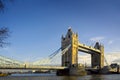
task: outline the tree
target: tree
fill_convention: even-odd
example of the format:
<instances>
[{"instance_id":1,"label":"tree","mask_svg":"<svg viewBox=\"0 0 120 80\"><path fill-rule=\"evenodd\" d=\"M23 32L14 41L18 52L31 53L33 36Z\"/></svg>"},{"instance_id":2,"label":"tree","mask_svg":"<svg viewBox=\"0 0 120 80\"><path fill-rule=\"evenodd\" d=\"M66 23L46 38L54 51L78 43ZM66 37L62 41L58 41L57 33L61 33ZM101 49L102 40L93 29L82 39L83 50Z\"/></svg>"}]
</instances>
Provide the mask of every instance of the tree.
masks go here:
<instances>
[{"instance_id":1,"label":"tree","mask_svg":"<svg viewBox=\"0 0 120 80\"><path fill-rule=\"evenodd\" d=\"M3 10L4 7L3 2L4 1L0 0L0 11Z\"/></svg>"},{"instance_id":2,"label":"tree","mask_svg":"<svg viewBox=\"0 0 120 80\"><path fill-rule=\"evenodd\" d=\"M9 44L4 40L9 37L9 29L6 27L2 27L4 28L0 28L0 47L3 47L7 44Z\"/></svg>"},{"instance_id":3,"label":"tree","mask_svg":"<svg viewBox=\"0 0 120 80\"><path fill-rule=\"evenodd\" d=\"M0 47L4 47L7 43L8 44L5 40L7 40L5 39L9 37L9 29L7 27L3 27L1 28L0 29ZM3 3L7 0L0 0L0 11L4 10L5 4Z\"/></svg>"},{"instance_id":4,"label":"tree","mask_svg":"<svg viewBox=\"0 0 120 80\"><path fill-rule=\"evenodd\" d=\"M9 1L9 2L13 2L13 0L0 0L0 11L3 11L5 7L5 3Z\"/></svg>"}]
</instances>

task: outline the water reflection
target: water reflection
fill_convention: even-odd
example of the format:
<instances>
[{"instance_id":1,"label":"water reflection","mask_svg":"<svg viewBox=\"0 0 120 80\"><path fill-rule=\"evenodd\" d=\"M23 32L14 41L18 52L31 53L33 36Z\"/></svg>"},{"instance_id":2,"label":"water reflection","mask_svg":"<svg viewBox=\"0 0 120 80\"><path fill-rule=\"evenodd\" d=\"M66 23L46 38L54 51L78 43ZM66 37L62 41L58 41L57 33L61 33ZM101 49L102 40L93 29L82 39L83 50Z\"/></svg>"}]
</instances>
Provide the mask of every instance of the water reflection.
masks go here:
<instances>
[{"instance_id":1,"label":"water reflection","mask_svg":"<svg viewBox=\"0 0 120 80\"><path fill-rule=\"evenodd\" d=\"M88 80L104 80L104 79L103 75L90 75L90 79Z\"/></svg>"},{"instance_id":2,"label":"water reflection","mask_svg":"<svg viewBox=\"0 0 120 80\"><path fill-rule=\"evenodd\" d=\"M64 76L62 80L77 80L79 78L76 76Z\"/></svg>"},{"instance_id":3,"label":"water reflection","mask_svg":"<svg viewBox=\"0 0 120 80\"><path fill-rule=\"evenodd\" d=\"M13 75L6 77L0 77L0 80L120 80L120 74L116 74L104 75L93 75L79 76L57 76L54 74L13 74Z\"/></svg>"}]
</instances>

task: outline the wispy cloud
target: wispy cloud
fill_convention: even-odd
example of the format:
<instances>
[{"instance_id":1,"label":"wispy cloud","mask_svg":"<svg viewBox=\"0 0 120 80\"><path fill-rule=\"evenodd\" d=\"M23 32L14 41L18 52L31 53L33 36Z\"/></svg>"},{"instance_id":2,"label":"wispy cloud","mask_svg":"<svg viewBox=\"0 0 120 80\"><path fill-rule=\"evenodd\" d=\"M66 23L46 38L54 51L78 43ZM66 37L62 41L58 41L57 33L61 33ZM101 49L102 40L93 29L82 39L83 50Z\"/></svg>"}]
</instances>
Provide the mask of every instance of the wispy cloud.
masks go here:
<instances>
[{"instance_id":1,"label":"wispy cloud","mask_svg":"<svg viewBox=\"0 0 120 80\"><path fill-rule=\"evenodd\" d=\"M97 37L90 38L91 41L100 41L106 38L102 36L99 36Z\"/></svg>"}]
</instances>

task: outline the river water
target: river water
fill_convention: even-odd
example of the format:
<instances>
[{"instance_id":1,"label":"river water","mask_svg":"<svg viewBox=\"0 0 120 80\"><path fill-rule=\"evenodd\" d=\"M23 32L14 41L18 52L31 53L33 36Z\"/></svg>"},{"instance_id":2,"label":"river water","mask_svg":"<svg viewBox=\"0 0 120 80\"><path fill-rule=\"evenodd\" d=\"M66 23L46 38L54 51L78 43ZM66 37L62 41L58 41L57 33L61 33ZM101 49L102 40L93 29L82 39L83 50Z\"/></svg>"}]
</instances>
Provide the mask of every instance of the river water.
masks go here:
<instances>
[{"instance_id":1,"label":"river water","mask_svg":"<svg viewBox=\"0 0 120 80\"><path fill-rule=\"evenodd\" d=\"M0 77L0 80L120 80L120 74L116 74L102 75L93 75L79 76L57 76L54 74L12 74L12 75L5 77Z\"/></svg>"}]
</instances>

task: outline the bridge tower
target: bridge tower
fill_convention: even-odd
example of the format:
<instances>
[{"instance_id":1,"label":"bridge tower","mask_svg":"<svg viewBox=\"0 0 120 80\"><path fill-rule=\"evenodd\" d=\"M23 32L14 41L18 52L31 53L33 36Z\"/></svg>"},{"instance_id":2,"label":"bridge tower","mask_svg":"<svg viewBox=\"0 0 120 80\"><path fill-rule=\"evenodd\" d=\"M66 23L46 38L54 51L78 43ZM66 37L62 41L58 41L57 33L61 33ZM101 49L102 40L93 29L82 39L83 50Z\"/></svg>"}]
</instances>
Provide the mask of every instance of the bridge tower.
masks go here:
<instances>
[{"instance_id":1,"label":"bridge tower","mask_svg":"<svg viewBox=\"0 0 120 80\"><path fill-rule=\"evenodd\" d=\"M66 50L66 53L62 55L62 66L70 67L78 64L78 34L77 33L73 33L71 29L72 28L69 28L67 33L65 37L62 36L61 44L62 48L63 51L68 45L72 45L71 46L67 52Z\"/></svg>"},{"instance_id":2,"label":"bridge tower","mask_svg":"<svg viewBox=\"0 0 120 80\"><path fill-rule=\"evenodd\" d=\"M96 66L100 68L101 70L104 66L104 46L97 42L96 43L94 47L94 48L100 50L100 53L92 53L91 56L91 62L92 68L96 67Z\"/></svg>"}]
</instances>

